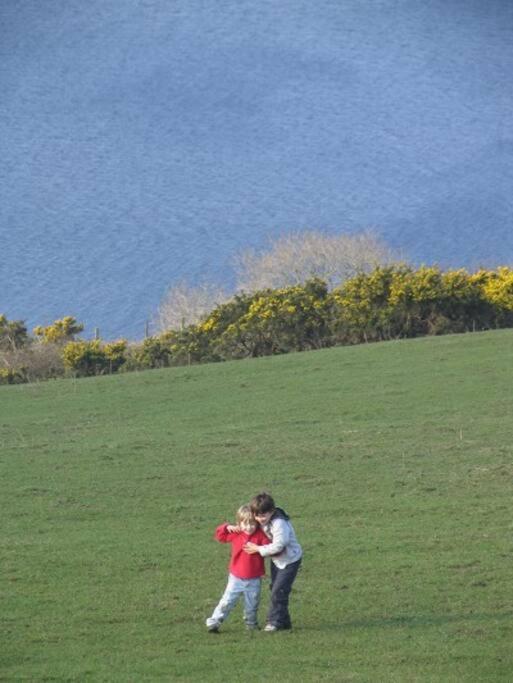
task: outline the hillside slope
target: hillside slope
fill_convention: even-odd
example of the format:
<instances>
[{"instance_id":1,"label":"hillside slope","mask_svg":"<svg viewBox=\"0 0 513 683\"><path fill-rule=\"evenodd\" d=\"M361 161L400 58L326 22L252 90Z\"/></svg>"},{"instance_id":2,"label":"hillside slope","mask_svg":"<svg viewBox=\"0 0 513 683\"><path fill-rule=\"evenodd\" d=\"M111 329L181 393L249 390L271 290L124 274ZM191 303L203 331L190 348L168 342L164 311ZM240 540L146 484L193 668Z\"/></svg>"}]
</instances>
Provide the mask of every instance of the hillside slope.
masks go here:
<instances>
[{"instance_id":1,"label":"hillside slope","mask_svg":"<svg viewBox=\"0 0 513 683\"><path fill-rule=\"evenodd\" d=\"M0 677L9 680L112 680L259 681L276 677L286 681L508 681L512 668L513 607L510 588L513 577L511 526L513 334L510 330L341 348L278 357L82 380L0 388L0 421L3 512L0 551L3 574L3 643L0 654ZM244 633L237 611L217 638L204 632L204 620L223 591L228 549L211 540L215 524L232 517L237 506L265 487L292 515L306 557L292 600L294 632L274 635ZM267 599L265 590L261 616L263 621Z\"/></svg>"}]
</instances>

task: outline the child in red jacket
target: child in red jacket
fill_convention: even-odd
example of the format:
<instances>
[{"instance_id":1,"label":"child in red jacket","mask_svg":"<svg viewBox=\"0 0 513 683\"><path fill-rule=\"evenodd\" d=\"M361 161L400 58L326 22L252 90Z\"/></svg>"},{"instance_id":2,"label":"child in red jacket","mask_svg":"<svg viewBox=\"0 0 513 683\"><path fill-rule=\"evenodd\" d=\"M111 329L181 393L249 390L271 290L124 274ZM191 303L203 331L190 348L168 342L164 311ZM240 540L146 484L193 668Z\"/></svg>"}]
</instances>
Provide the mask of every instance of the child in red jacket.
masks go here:
<instances>
[{"instance_id":1,"label":"child in red jacket","mask_svg":"<svg viewBox=\"0 0 513 683\"><path fill-rule=\"evenodd\" d=\"M248 629L258 629L257 616L261 590L261 577L265 574L264 561L263 557L258 554L248 554L242 549L248 541L258 546L269 544L270 540L258 526L249 506L243 505L237 512L237 525L223 524L217 527L215 534L217 540L223 543L232 543L228 583L224 593L210 618L206 620L207 629L211 632L218 632L220 625L227 617L236 604L242 594L244 597L244 620Z\"/></svg>"}]
</instances>

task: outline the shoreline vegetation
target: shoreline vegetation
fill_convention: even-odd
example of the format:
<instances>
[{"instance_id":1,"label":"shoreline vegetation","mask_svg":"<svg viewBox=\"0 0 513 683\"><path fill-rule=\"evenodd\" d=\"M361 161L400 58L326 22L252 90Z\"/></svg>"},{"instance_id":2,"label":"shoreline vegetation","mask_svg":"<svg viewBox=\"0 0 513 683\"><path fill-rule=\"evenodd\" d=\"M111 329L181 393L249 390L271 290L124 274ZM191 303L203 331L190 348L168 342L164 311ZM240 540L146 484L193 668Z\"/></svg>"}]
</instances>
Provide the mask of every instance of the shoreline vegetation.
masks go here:
<instances>
[{"instance_id":1,"label":"shoreline vegetation","mask_svg":"<svg viewBox=\"0 0 513 683\"><path fill-rule=\"evenodd\" d=\"M206 299L188 320L182 315L180 324L135 343L123 339L111 341L80 339L84 327L73 316L67 316L46 327L35 327L31 336L22 320L11 321L0 314L0 384L17 384L63 377L81 377L275 355L332 347L423 336L462 333L513 327L513 270L506 266L469 273L466 269L443 270L435 266L412 267L398 263L364 269L335 286L330 278L312 277L286 286L264 287L252 292L242 291L217 304Z\"/></svg>"}]
</instances>

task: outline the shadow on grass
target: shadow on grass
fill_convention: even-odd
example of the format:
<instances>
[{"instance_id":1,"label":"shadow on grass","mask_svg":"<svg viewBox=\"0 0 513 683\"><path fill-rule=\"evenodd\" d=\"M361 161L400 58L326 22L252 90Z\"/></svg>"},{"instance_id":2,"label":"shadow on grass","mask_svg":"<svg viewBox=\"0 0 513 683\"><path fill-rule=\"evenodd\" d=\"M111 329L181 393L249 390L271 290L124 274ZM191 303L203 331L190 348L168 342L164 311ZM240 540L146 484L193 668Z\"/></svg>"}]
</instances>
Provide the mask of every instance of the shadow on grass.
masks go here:
<instances>
[{"instance_id":1,"label":"shadow on grass","mask_svg":"<svg viewBox=\"0 0 513 683\"><path fill-rule=\"evenodd\" d=\"M499 613L476 613L472 612L467 614L449 615L405 615L401 616L361 619L328 624L323 625L322 630L327 629L339 630L351 628L397 628L406 627L410 628L436 626L468 621L475 622L500 621L508 620L513 618L513 611ZM319 629L313 628L310 630L317 630ZM309 630L309 627L303 627Z\"/></svg>"}]
</instances>

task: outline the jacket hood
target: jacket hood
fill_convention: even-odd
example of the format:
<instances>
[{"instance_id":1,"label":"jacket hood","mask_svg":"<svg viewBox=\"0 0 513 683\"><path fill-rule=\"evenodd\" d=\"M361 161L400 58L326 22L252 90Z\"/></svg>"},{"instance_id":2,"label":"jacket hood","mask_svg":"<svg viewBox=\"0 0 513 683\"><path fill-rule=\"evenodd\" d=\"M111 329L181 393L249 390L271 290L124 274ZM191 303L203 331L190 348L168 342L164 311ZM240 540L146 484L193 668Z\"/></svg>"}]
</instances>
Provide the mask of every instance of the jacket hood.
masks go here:
<instances>
[{"instance_id":1,"label":"jacket hood","mask_svg":"<svg viewBox=\"0 0 513 683\"><path fill-rule=\"evenodd\" d=\"M286 520L287 522L290 518L288 514L281 508L277 507L274 512L272 516L270 521L276 519L280 518Z\"/></svg>"}]
</instances>

